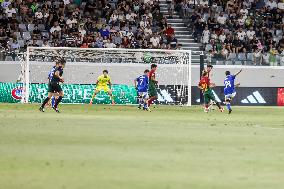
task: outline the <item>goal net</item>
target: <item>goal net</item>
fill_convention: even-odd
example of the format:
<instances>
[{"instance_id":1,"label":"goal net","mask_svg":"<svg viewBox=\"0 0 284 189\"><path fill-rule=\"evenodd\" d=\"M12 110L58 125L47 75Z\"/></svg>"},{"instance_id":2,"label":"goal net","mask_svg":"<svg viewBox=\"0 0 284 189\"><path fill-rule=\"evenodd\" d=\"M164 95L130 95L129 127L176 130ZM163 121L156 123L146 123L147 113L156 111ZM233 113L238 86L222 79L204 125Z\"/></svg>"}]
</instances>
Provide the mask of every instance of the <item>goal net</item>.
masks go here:
<instances>
[{"instance_id":1,"label":"goal net","mask_svg":"<svg viewBox=\"0 0 284 189\"><path fill-rule=\"evenodd\" d=\"M52 47L27 47L26 60L23 66L24 73L23 102L28 103L41 103L47 95L48 74L54 65L56 60L63 57L66 61L63 75L65 82L61 85L64 93L63 103L89 103L94 90L97 77L101 75L103 70L108 70L113 84L112 88L113 94L116 104L137 104L137 93L134 86L134 79L142 75L145 69L150 69L151 64L157 64L158 68L156 72L156 77L158 81L158 100L154 103L158 104L187 105L191 105L191 51L183 50L130 49L86 48ZM107 104L111 103L110 98L104 92L100 92L96 97L93 102L99 104Z\"/></svg>"}]
</instances>

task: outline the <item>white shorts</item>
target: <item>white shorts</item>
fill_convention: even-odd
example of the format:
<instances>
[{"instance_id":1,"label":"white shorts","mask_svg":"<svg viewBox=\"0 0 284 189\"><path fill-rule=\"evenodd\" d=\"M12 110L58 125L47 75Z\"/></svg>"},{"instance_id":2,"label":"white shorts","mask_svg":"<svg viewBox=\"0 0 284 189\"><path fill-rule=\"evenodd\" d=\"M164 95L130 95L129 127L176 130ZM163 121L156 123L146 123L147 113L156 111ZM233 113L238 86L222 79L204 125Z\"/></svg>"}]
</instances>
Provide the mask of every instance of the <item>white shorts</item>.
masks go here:
<instances>
[{"instance_id":1,"label":"white shorts","mask_svg":"<svg viewBox=\"0 0 284 189\"><path fill-rule=\"evenodd\" d=\"M236 96L236 92L233 92L233 93L225 95L225 101L227 99L231 99L235 97Z\"/></svg>"},{"instance_id":2,"label":"white shorts","mask_svg":"<svg viewBox=\"0 0 284 189\"><path fill-rule=\"evenodd\" d=\"M149 98L148 92L138 92L138 96L143 99L145 99Z\"/></svg>"}]
</instances>

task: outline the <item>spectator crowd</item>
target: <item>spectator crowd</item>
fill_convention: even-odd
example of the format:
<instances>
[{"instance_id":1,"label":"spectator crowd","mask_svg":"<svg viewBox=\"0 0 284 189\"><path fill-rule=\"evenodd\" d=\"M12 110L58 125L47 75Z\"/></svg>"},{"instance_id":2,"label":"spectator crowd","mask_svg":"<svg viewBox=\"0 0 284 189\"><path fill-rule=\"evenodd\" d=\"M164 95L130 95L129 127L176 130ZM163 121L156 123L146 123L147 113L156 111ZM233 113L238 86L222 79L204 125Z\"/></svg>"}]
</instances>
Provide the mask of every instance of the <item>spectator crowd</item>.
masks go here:
<instances>
[{"instance_id":1,"label":"spectator crowd","mask_svg":"<svg viewBox=\"0 0 284 189\"><path fill-rule=\"evenodd\" d=\"M174 7L179 14L184 18L188 20L189 25L193 26L193 34L195 41L203 43L203 49L207 52L209 62L213 59L228 61L230 64L230 60L238 60L242 61L249 60L255 64L260 64L275 65L279 64L284 65L284 0L175 0Z\"/></svg>"},{"instance_id":2,"label":"spectator crowd","mask_svg":"<svg viewBox=\"0 0 284 189\"><path fill-rule=\"evenodd\" d=\"M60 0L0 0L0 48L13 52L23 50L28 46L72 47L93 48L142 48L147 49L152 48L173 49L177 49L177 43L174 37L174 31L167 23L166 19L160 12L159 2L155 0Z\"/></svg>"},{"instance_id":3,"label":"spectator crowd","mask_svg":"<svg viewBox=\"0 0 284 189\"><path fill-rule=\"evenodd\" d=\"M173 28L167 23L167 19L161 14L158 0L33 0L0 0L0 50L0 60L3 59L3 54L23 50L28 46L72 47L91 48L137 48L150 49L154 48L169 49L175 49L180 48ZM170 18L175 10L181 17L188 21L189 28L193 28L192 32L195 40L203 44L202 49L207 52L207 61L219 60L228 62L237 60L243 64L248 60L257 65L284 65L284 0L167 0Z\"/></svg>"}]
</instances>

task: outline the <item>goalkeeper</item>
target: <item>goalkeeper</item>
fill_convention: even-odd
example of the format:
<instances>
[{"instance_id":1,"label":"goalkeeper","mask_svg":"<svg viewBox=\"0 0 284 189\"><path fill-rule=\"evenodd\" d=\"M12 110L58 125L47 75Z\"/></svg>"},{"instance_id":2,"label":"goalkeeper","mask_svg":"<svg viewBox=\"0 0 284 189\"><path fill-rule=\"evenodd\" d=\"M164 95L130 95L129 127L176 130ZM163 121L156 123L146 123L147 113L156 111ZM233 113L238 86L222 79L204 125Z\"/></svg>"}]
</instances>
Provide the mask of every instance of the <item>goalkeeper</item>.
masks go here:
<instances>
[{"instance_id":1,"label":"goalkeeper","mask_svg":"<svg viewBox=\"0 0 284 189\"><path fill-rule=\"evenodd\" d=\"M111 85L111 79L109 75L108 74L108 70L104 70L103 73L103 75L99 76L96 83L96 87L93 95L90 101L90 105L94 104L93 103L93 100L100 91L103 91L108 93L111 99L113 105L115 104L114 99L112 94Z\"/></svg>"}]
</instances>

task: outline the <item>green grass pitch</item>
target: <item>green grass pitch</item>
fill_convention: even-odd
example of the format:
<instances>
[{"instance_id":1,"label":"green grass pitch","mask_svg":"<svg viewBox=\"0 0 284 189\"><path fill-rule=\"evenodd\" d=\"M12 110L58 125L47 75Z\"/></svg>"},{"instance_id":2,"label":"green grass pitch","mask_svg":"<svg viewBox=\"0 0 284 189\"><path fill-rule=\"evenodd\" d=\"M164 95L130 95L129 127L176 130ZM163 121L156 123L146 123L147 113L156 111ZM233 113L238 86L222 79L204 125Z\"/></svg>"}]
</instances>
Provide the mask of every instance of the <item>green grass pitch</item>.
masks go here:
<instances>
[{"instance_id":1,"label":"green grass pitch","mask_svg":"<svg viewBox=\"0 0 284 189\"><path fill-rule=\"evenodd\" d=\"M139 111L133 106L69 105L60 105L62 113L58 114L49 109L44 113L38 112L38 105L32 104L27 105L15 104L0 104L0 189L284 189L284 108L276 107L234 107L232 115L215 111L205 114L200 106L188 107L158 106L151 112Z\"/></svg>"}]
</instances>

